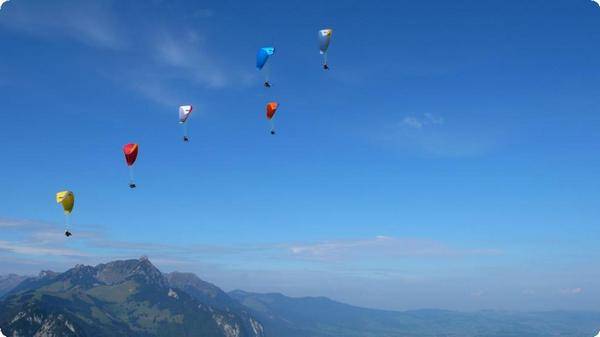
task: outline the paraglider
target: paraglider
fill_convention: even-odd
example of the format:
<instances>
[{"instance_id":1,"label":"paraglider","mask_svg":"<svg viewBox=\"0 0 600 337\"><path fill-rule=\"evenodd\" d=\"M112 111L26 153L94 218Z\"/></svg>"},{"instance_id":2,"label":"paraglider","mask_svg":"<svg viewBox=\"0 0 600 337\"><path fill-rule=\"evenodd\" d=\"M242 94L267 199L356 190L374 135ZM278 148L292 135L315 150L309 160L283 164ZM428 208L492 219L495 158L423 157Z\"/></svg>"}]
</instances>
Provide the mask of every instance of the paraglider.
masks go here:
<instances>
[{"instance_id":1,"label":"paraglider","mask_svg":"<svg viewBox=\"0 0 600 337\"><path fill-rule=\"evenodd\" d=\"M273 119L278 108L279 104L276 102L271 102L266 105L266 116L268 120L269 120L271 125L271 129L270 133L275 136L275 130L274 123Z\"/></svg>"},{"instance_id":2,"label":"paraglider","mask_svg":"<svg viewBox=\"0 0 600 337\"><path fill-rule=\"evenodd\" d=\"M327 53L330 43L332 35L332 29L323 29L319 31L319 46L320 52L323 56L323 67L324 71L329 69L327 58Z\"/></svg>"},{"instance_id":3,"label":"paraglider","mask_svg":"<svg viewBox=\"0 0 600 337\"><path fill-rule=\"evenodd\" d=\"M74 197L74 193L70 191L61 191L56 194L56 202L62 206L65 216L65 236L68 237L72 236L72 234L69 230L69 225L70 215L74 207L74 203L75 199Z\"/></svg>"},{"instance_id":4,"label":"paraglider","mask_svg":"<svg viewBox=\"0 0 600 337\"><path fill-rule=\"evenodd\" d=\"M190 115L191 115L193 109L194 108L190 105L179 106L179 122L182 126L184 135L183 138L184 142L188 142L189 140L188 135L187 126L186 122Z\"/></svg>"},{"instance_id":5,"label":"paraglider","mask_svg":"<svg viewBox=\"0 0 600 337\"><path fill-rule=\"evenodd\" d=\"M266 64L266 69L264 70L265 74L265 79L264 86L270 89L271 85L269 80L270 72L270 67L267 63L268 59L273 55L275 51L274 47L264 47L258 50L256 61L256 66L259 71L263 70Z\"/></svg>"},{"instance_id":6,"label":"paraglider","mask_svg":"<svg viewBox=\"0 0 600 337\"><path fill-rule=\"evenodd\" d=\"M129 169L130 179L129 187L133 189L134 188L136 188L136 184L134 183L133 170L133 166L137 158L138 152L138 144L133 143L129 143L129 144L124 145L123 150L127 164Z\"/></svg>"}]
</instances>

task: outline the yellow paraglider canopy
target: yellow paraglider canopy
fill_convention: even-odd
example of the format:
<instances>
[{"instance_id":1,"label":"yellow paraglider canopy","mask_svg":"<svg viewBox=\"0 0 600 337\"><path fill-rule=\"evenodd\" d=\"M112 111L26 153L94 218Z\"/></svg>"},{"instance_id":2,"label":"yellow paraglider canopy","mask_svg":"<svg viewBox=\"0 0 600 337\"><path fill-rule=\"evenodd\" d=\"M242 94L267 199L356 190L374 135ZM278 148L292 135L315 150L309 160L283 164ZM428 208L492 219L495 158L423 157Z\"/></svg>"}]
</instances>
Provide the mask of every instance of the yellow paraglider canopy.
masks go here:
<instances>
[{"instance_id":1,"label":"yellow paraglider canopy","mask_svg":"<svg viewBox=\"0 0 600 337\"><path fill-rule=\"evenodd\" d=\"M74 193L70 191L61 191L63 192L58 192L56 195L56 202L62 205L62 206L64 210L65 214L70 214L72 211L74 207L74 203L75 199L74 197Z\"/></svg>"}]
</instances>

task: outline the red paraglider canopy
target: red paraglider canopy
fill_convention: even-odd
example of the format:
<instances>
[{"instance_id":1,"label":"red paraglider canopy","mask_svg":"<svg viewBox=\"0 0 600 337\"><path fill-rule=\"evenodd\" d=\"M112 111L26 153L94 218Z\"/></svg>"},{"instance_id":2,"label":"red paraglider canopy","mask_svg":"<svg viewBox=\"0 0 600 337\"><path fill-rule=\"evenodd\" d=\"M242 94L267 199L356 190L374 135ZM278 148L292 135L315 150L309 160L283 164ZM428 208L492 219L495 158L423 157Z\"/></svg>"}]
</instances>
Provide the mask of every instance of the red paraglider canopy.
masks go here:
<instances>
[{"instance_id":1,"label":"red paraglider canopy","mask_svg":"<svg viewBox=\"0 0 600 337\"><path fill-rule=\"evenodd\" d=\"M266 115L269 120L273 118L278 108L278 103L276 102L271 102L267 104L266 109Z\"/></svg>"},{"instance_id":2,"label":"red paraglider canopy","mask_svg":"<svg viewBox=\"0 0 600 337\"><path fill-rule=\"evenodd\" d=\"M129 144L124 145L123 150L126 160L128 166L132 166L135 162L138 154L138 144L133 143L129 143Z\"/></svg>"}]
</instances>

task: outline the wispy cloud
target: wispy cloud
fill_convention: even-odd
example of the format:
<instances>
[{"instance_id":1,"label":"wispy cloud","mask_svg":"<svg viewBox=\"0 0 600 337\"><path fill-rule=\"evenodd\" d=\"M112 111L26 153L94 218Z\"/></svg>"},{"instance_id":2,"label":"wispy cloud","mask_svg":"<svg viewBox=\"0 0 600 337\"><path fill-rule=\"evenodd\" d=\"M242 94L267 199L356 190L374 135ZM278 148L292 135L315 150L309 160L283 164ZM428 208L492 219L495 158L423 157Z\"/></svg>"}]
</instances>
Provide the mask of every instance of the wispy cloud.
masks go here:
<instances>
[{"instance_id":1,"label":"wispy cloud","mask_svg":"<svg viewBox=\"0 0 600 337\"><path fill-rule=\"evenodd\" d=\"M577 295L583 293L583 289L579 287L574 287L576 288L564 288L560 290L560 293L564 295Z\"/></svg>"},{"instance_id":2,"label":"wispy cloud","mask_svg":"<svg viewBox=\"0 0 600 337\"><path fill-rule=\"evenodd\" d=\"M413 116L407 116L402 120L402 124L403 124L409 127L419 129L423 127L423 123L417 118Z\"/></svg>"},{"instance_id":3,"label":"wispy cloud","mask_svg":"<svg viewBox=\"0 0 600 337\"><path fill-rule=\"evenodd\" d=\"M68 247L66 240L63 234L53 225L38 221L30 220L0 218L0 227L3 231L3 236L0 242L0 252L7 253L26 258L33 258L37 257L44 258L49 256L56 257L76 258L88 256L89 254L79 249Z\"/></svg>"},{"instance_id":4,"label":"wispy cloud","mask_svg":"<svg viewBox=\"0 0 600 337\"><path fill-rule=\"evenodd\" d=\"M463 249L451 248L441 243L429 240L396 238L384 236L376 236L378 237L364 239L332 241L326 242L303 245L292 245L288 248L291 253L296 256L326 260L333 259L354 258L361 257L366 258L376 256L397 257L455 257L473 255L496 255L502 253L498 250L490 249Z\"/></svg>"},{"instance_id":5,"label":"wispy cloud","mask_svg":"<svg viewBox=\"0 0 600 337\"><path fill-rule=\"evenodd\" d=\"M130 88L145 97L161 105L172 106L189 100L184 91L175 89L180 89L183 82L190 87L198 86L210 89L221 89L230 86L234 83L246 83L244 74L227 68L210 52L205 38L193 31L176 29L172 30L163 29L153 32L148 40L140 42L140 50L151 51L137 58L138 66L131 69L127 67L115 80L122 84L124 77Z\"/></svg>"},{"instance_id":6,"label":"wispy cloud","mask_svg":"<svg viewBox=\"0 0 600 337\"><path fill-rule=\"evenodd\" d=\"M48 247L40 245L35 245L30 242L9 242L0 240L0 250L2 250L17 254L24 255L33 256L37 255L68 256L84 256L82 252L74 250L63 248L58 248Z\"/></svg>"},{"instance_id":7,"label":"wispy cloud","mask_svg":"<svg viewBox=\"0 0 600 337\"><path fill-rule=\"evenodd\" d=\"M477 290L473 292L472 291L471 296L476 298L480 298L484 296L485 296L486 292L483 290Z\"/></svg>"},{"instance_id":8,"label":"wispy cloud","mask_svg":"<svg viewBox=\"0 0 600 337\"><path fill-rule=\"evenodd\" d=\"M124 47L125 42L118 32L116 18L111 11L112 1L41 1L21 0L12 5L9 12L0 20L0 24L10 29L49 39L62 38L69 38L93 47L109 49L118 49Z\"/></svg>"},{"instance_id":9,"label":"wispy cloud","mask_svg":"<svg viewBox=\"0 0 600 337\"><path fill-rule=\"evenodd\" d=\"M181 75L205 85L217 88L226 86L229 80L223 69L223 66L219 66L217 61L209 55L205 40L192 31L188 31L183 34L175 35L163 32L153 43L158 59L166 65L181 71Z\"/></svg>"},{"instance_id":10,"label":"wispy cloud","mask_svg":"<svg viewBox=\"0 0 600 337\"><path fill-rule=\"evenodd\" d=\"M112 237L98 226L93 226L94 230L84 230L87 226L80 223L74 237L67 239L62 234L60 226L39 221L0 218L2 237L0 244L0 272L7 273L33 274L46 269L63 271L77 264L96 264L118 259L130 259L146 255L163 271L190 271L227 289L241 288L253 291L280 291L293 295L324 295L365 305L380 305L387 302L393 308L453 305L467 296L485 302L500 296L497 292L486 290L495 288L496 275L490 275L491 281L469 275L469 269L480 271L499 259L510 258L510 254L493 248L472 247L422 238L404 238L385 235L352 239L337 239L308 242L278 242L259 244L233 244L229 245L152 243ZM584 298L584 287L558 287L549 288L545 295L576 300ZM514 290L519 299L530 292L522 292L522 284L519 280ZM437 288L441 289L435 294L447 296L443 299L424 295ZM389 298L403 298L401 305Z\"/></svg>"},{"instance_id":11,"label":"wispy cloud","mask_svg":"<svg viewBox=\"0 0 600 337\"><path fill-rule=\"evenodd\" d=\"M0 242L0 256L6 252L22 258L45 258L45 256L64 257L66 264L78 259L91 262L99 262L107 259L147 255L156 260L169 265L192 265L198 261L214 261L218 263L233 258L237 261L277 261L292 264L306 260L313 260L325 263L343 261L354 261L365 258L371 259L388 258L453 258L470 256L497 255L502 252L492 249L473 249L453 248L432 240L398 238L383 236L352 240L336 240L308 243L296 243L284 242L255 245L178 245L123 241L112 239L102 232L80 231L76 232L76 240L66 239L56 226L35 221L2 219L0 222L4 227L6 235Z\"/></svg>"},{"instance_id":12,"label":"wispy cloud","mask_svg":"<svg viewBox=\"0 0 600 337\"><path fill-rule=\"evenodd\" d=\"M0 218L0 228L6 228L23 227L33 225L33 221L23 220L14 220L10 219Z\"/></svg>"},{"instance_id":13,"label":"wispy cloud","mask_svg":"<svg viewBox=\"0 0 600 337\"><path fill-rule=\"evenodd\" d=\"M491 129L482 123L475 128L473 123L466 123L456 120L449 120L440 115L430 113L405 115L398 121L393 121L382 127L386 132L376 134L378 140L403 151L432 156L447 157L465 157L482 155L494 148L498 142L497 131Z\"/></svg>"},{"instance_id":14,"label":"wispy cloud","mask_svg":"<svg viewBox=\"0 0 600 337\"><path fill-rule=\"evenodd\" d=\"M430 113L426 113L422 115L412 115L404 117L401 124L407 127L417 129L421 129L424 127L440 125L444 125L444 119L441 117Z\"/></svg>"},{"instance_id":15,"label":"wispy cloud","mask_svg":"<svg viewBox=\"0 0 600 337\"><path fill-rule=\"evenodd\" d=\"M98 1L59 0L55 1L40 1L22 0L3 16L0 25L17 32L48 40L72 40L89 47L110 51L106 63L98 64L95 71L113 81L125 90L130 90L158 104L173 106L190 99L186 92L196 92L195 88L221 89L236 84L244 85L248 82L249 74L222 62L209 47L209 41L203 32L190 28L190 23L208 19L215 15L214 11L204 8L189 8L190 13L180 18L177 24L163 20L160 24L156 24L156 17L151 14L136 17L135 27L133 27L129 17L120 12L119 2L114 0ZM160 1L150 5L159 7L164 5Z\"/></svg>"}]
</instances>

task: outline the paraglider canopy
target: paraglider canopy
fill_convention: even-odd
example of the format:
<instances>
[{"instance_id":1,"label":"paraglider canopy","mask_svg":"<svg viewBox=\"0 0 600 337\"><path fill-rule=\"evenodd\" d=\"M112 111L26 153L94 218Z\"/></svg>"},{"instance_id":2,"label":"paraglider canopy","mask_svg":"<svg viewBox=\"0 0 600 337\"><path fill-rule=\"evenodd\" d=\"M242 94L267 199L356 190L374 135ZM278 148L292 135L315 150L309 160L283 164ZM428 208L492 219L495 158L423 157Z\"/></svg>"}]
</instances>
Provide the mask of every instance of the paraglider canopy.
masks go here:
<instances>
[{"instance_id":1,"label":"paraglider canopy","mask_svg":"<svg viewBox=\"0 0 600 337\"><path fill-rule=\"evenodd\" d=\"M256 62L256 66L259 71L263 68L267 61L269 57L273 55L275 50L274 47L264 47L260 49L259 50L257 54Z\"/></svg>"},{"instance_id":2,"label":"paraglider canopy","mask_svg":"<svg viewBox=\"0 0 600 337\"><path fill-rule=\"evenodd\" d=\"M132 166L135 162L138 154L138 144L133 143L129 143L129 144L124 145L123 150L126 160L128 166Z\"/></svg>"},{"instance_id":3,"label":"paraglider canopy","mask_svg":"<svg viewBox=\"0 0 600 337\"><path fill-rule=\"evenodd\" d=\"M192 112L193 108L191 105L184 105L179 107L179 123L183 124L188 119Z\"/></svg>"},{"instance_id":4,"label":"paraglider canopy","mask_svg":"<svg viewBox=\"0 0 600 337\"><path fill-rule=\"evenodd\" d=\"M324 55L327 51L329 47L330 42L332 35L332 29L323 29L319 31L319 45L320 53Z\"/></svg>"},{"instance_id":5,"label":"paraglider canopy","mask_svg":"<svg viewBox=\"0 0 600 337\"><path fill-rule=\"evenodd\" d=\"M74 207L74 193L71 191L61 191L56 194L56 202L62 205L65 214L70 214L72 211Z\"/></svg>"},{"instance_id":6,"label":"paraglider canopy","mask_svg":"<svg viewBox=\"0 0 600 337\"><path fill-rule=\"evenodd\" d=\"M278 104L279 105L277 102L269 102L266 106L266 115L269 120L271 120L274 116L278 108Z\"/></svg>"}]
</instances>

